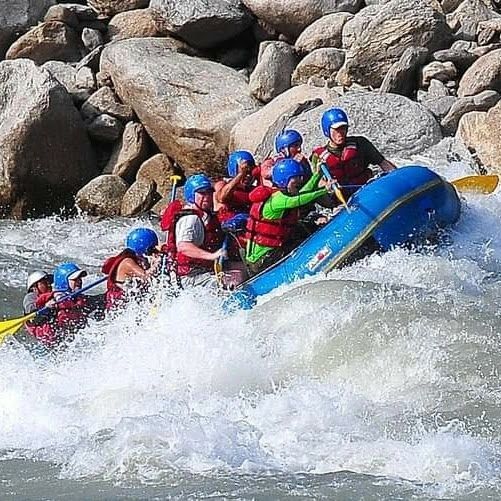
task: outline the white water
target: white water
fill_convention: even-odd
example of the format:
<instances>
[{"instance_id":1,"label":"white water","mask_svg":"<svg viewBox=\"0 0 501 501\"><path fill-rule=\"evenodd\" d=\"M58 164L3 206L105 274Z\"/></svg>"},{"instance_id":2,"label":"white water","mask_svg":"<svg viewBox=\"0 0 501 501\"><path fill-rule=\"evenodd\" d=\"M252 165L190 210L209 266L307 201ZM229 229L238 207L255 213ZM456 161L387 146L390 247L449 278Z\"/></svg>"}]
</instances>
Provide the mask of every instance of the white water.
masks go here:
<instances>
[{"instance_id":1,"label":"white water","mask_svg":"<svg viewBox=\"0 0 501 501\"><path fill-rule=\"evenodd\" d=\"M0 457L6 461L17 459L47 460L58 465L59 478L111 480L120 485L168 485L172 478L192 476L251 475L314 475L346 471L383 478L386 486L405 484L424 497L497 496L501 489L501 419L498 369L500 362L501 195L468 197L459 223L449 233L448 244L416 251L398 249L273 294L251 311L227 317L219 309L220 299L202 290L184 292L175 299L154 298L155 308L131 306L126 313L88 327L60 358L35 357L17 341L0 346ZM145 223L140 221L89 222L82 218L66 222L50 218L26 223L0 222L2 296L8 316L16 316L26 274L35 267L49 268L68 257L90 268L93 280L104 257L118 249L130 227ZM452 179L470 173L463 164L441 165L441 172Z\"/></svg>"}]
</instances>

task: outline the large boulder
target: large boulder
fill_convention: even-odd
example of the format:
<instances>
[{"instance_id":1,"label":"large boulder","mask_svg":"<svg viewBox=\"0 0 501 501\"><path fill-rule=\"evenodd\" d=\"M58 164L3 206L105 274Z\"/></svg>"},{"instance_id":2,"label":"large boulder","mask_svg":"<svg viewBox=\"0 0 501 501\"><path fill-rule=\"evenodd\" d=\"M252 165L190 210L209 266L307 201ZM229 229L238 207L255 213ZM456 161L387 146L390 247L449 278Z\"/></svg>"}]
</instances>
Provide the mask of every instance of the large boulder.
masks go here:
<instances>
[{"instance_id":1,"label":"large boulder","mask_svg":"<svg viewBox=\"0 0 501 501\"><path fill-rule=\"evenodd\" d=\"M155 13L155 18L158 30L164 34L171 34L184 40L192 46L203 49L215 47L224 41L234 37L246 29L252 23L252 17L240 0L213 0L209 2L205 0L191 0L187 1L171 0L151 0L150 7Z\"/></svg>"},{"instance_id":2,"label":"large boulder","mask_svg":"<svg viewBox=\"0 0 501 501\"><path fill-rule=\"evenodd\" d=\"M88 0L88 4L92 7L97 11L106 16L111 17L119 13L135 9L143 8L148 6L149 0Z\"/></svg>"},{"instance_id":3,"label":"large boulder","mask_svg":"<svg viewBox=\"0 0 501 501\"><path fill-rule=\"evenodd\" d=\"M0 60L17 33L22 33L42 19L48 8L56 3L56 0L6 0L0 3Z\"/></svg>"},{"instance_id":4,"label":"large boulder","mask_svg":"<svg viewBox=\"0 0 501 501\"><path fill-rule=\"evenodd\" d=\"M501 93L501 48L488 53L478 58L464 74L460 81L458 89L458 95L462 97L474 95L486 90L495 90Z\"/></svg>"},{"instance_id":5,"label":"large boulder","mask_svg":"<svg viewBox=\"0 0 501 501\"><path fill-rule=\"evenodd\" d=\"M84 50L83 45L76 31L64 23L57 21L49 21L40 24L29 31L12 44L7 53L5 58L9 59L28 58L40 65L51 60L55 60L69 62L78 62L84 54Z\"/></svg>"},{"instance_id":6,"label":"large boulder","mask_svg":"<svg viewBox=\"0 0 501 501\"><path fill-rule=\"evenodd\" d=\"M326 139L323 135L320 127L321 117L325 110L333 106L339 106L347 111L350 121L350 134L359 134L368 137L384 155L394 158L404 159L421 152L440 141L442 137L440 126L431 113L424 107L403 96L392 94L379 94L368 92L350 92L329 103L315 108L292 119L288 125L300 131L304 137L304 151L308 153L317 145L325 143Z\"/></svg>"},{"instance_id":7,"label":"large boulder","mask_svg":"<svg viewBox=\"0 0 501 501\"><path fill-rule=\"evenodd\" d=\"M480 22L501 18L492 8L490 0L464 0L453 13L447 15L447 21L452 30L455 34L457 38L462 38L466 40L474 40L477 35Z\"/></svg>"},{"instance_id":8,"label":"large boulder","mask_svg":"<svg viewBox=\"0 0 501 501\"><path fill-rule=\"evenodd\" d=\"M391 66L397 61L407 48L412 46L425 48L432 52L448 46L451 34L440 5L436 0L392 0L378 8L375 15L371 15L360 34L352 44L348 51L345 64L338 75L338 80L341 84L349 86L354 83L379 87ZM345 29L360 16L365 17L364 11L361 11L354 19L346 24Z\"/></svg>"},{"instance_id":9,"label":"large boulder","mask_svg":"<svg viewBox=\"0 0 501 501\"><path fill-rule=\"evenodd\" d=\"M156 200L156 187L154 182L145 180L139 180L134 182L125 194L122 200L120 214L123 216L128 217L146 212L153 206Z\"/></svg>"},{"instance_id":10,"label":"large boulder","mask_svg":"<svg viewBox=\"0 0 501 501\"><path fill-rule=\"evenodd\" d=\"M2 214L23 217L29 213L49 212L58 209L64 204L71 202L75 192L97 173L93 153L81 118L65 88L47 71L37 67L32 61L24 59L0 62L0 112L0 141L1 145L0 166L0 203Z\"/></svg>"},{"instance_id":11,"label":"large boulder","mask_svg":"<svg viewBox=\"0 0 501 501\"><path fill-rule=\"evenodd\" d=\"M315 79L316 84L320 83L329 86L334 86L336 81L336 76L338 71L343 65L345 58L345 51L337 48L330 48L326 47L317 49L307 55L297 66L292 76L292 85L298 85L308 83L311 77Z\"/></svg>"},{"instance_id":12,"label":"large boulder","mask_svg":"<svg viewBox=\"0 0 501 501\"><path fill-rule=\"evenodd\" d=\"M108 37L111 41L115 41L130 38L136 38L155 37L160 35L156 25L152 9L147 8L129 11L118 14L112 18L108 25Z\"/></svg>"},{"instance_id":13,"label":"large boulder","mask_svg":"<svg viewBox=\"0 0 501 501\"><path fill-rule=\"evenodd\" d=\"M104 174L93 179L77 192L75 202L77 207L86 213L96 216L106 216L110 217L120 215L122 201L129 187L127 183L120 177L116 175Z\"/></svg>"},{"instance_id":14,"label":"large boulder","mask_svg":"<svg viewBox=\"0 0 501 501\"><path fill-rule=\"evenodd\" d=\"M483 166L490 170L501 173L501 129L499 126L501 119L501 102L497 102L499 103L487 112L474 111L465 115L460 119L457 136L468 148L476 152L477 157Z\"/></svg>"},{"instance_id":15,"label":"large boulder","mask_svg":"<svg viewBox=\"0 0 501 501\"><path fill-rule=\"evenodd\" d=\"M340 12L338 13L330 14L322 17L306 28L300 35L296 41L295 47L298 52L303 54L311 52L316 49L326 47L342 48L342 35L344 24L353 18L353 14L346 12Z\"/></svg>"},{"instance_id":16,"label":"large boulder","mask_svg":"<svg viewBox=\"0 0 501 501\"><path fill-rule=\"evenodd\" d=\"M103 51L101 58L101 70L111 76L116 90L122 101L131 106L151 137L162 152L175 160L189 172L199 170L202 166L209 171L221 172L227 155L229 134L234 124L243 117L257 110L260 103L250 96L246 79L236 71L208 60L198 59L169 50L164 39L129 39L112 44Z\"/></svg>"},{"instance_id":17,"label":"large boulder","mask_svg":"<svg viewBox=\"0 0 501 501\"><path fill-rule=\"evenodd\" d=\"M246 6L261 20L279 32L293 39L294 39L308 26L318 19L328 14L339 12L344 12L355 13L359 11L363 2L359 0L247 0L243 0Z\"/></svg>"},{"instance_id":18,"label":"large boulder","mask_svg":"<svg viewBox=\"0 0 501 501\"><path fill-rule=\"evenodd\" d=\"M252 95L263 102L268 102L286 90L291 87L291 76L297 62L297 58L293 47L285 42L275 41L265 41L260 44L258 62L251 75L249 81L249 87Z\"/></svg>"},{"instance_id":19,"label":"large boulder","mask_svg":"<svg viewBox=\"0 0 501 501\"><path fill-rule=\"evenodd\" d=\"M155 183L157 191L162 198L169 194L172 186L171 177L172 176L177 174L176 170L169 158L165 154L158 153L151 157L142 164L137 172L136 180L141 181L151 181Z\"/></svg>"},{"instance_id":20,"label":"large boulder","mask_svg":"<svg viewBox=\"0 0 501 501\"><path fill-rule=\"evenodd\" d=\"M274 146L272 135L274 131L283 129L293 117L306 110L323 104L332 102L339 97L338 93L331 89L324 87L318 87L310 85L302 85L291 88L277 97L258 111L240 120L232 129L230 141L230 150L242 149L255 152L256 159L260 161L272 153Z\"/></svg>"}]
</instances>

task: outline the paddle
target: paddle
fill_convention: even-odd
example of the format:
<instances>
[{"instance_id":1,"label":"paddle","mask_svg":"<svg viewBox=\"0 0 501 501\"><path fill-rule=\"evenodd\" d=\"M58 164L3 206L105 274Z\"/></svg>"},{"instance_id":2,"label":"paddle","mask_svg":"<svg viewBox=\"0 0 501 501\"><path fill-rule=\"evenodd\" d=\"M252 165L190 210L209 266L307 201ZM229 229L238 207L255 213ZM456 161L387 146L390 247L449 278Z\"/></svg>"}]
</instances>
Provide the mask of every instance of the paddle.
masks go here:
<instances>
[{"instance_id":1,"label":"paddle","mask_svg":"<svg viewBox=\"0 0 501 501\"><path fill-rule=\"evenodd\" d=\"M221 288L223 287L223 264L225 257L221 256L214 261L214 271L218 287ZM227 250L229 242L229 235L226 235L221 248L225 251Z\"/></svg>"},{"instance_id":2,"label":"paddle","mask_svg":"<svg viewBox=\"0 0 501 501\"><path fill-rule=\"evenodd\" d=\"M334 188L334 192L336 196L338 199L346 209L349 213L350 211L339 184L331 175L327 167L324 163L320 163L320 168L324 176L327 180L328 181L333 181Z\"/></svg>"},{"instance_id":3,"label":"paddle","mask_svg":"<svg viewBox=\"0 0 501 501\"><path fill-rule=\"evenodd\" d=\"M494 192L498 185L499 181L499 175L475 175L473 176L469 176L457 179L451 182L455 186L458 191L470 193L487 194Z\"/></svg>"},{"instance_id":4,"label":"paddle","mask_svg":"<svg viewBox=\"0 0 501 501\"><path fill-rule=\"evenodd\" d=\"M10 335L14 335L27 321L31 320L40 314L50 311L50 307L44 307L36 311L21 317L9 320L0 321L0 345L4 340L4 339ZM65 295L56 301L56 304L68 299L75 297L103 282L109 277L105 276L90 284L69 294Z\"/></svg>"}]
</instances>

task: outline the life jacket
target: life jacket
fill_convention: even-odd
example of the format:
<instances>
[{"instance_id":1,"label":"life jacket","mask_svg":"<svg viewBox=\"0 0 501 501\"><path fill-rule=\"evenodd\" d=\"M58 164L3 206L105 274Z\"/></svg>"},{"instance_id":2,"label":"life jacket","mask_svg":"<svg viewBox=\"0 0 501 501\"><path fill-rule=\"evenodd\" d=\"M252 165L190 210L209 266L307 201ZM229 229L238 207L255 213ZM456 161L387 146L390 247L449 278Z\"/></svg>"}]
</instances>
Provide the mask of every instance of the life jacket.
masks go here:
<instances>
[{"instance_id":1,"label":"life jacket","mask_svg":"<svg viewBox=\"0 0 501 501\"><path fill-rule=\"evenodd\" d=\"M204 212L198 209L188 208L184 208L182 204L178 199L169 204L162 214L161 221L161 229L167 232L167 242L163 245L161 250L175 261L177 266L176 272L178 276L184 276L189 274L195 268L203 268L212 269L213 265L213 261L211 261L190 257L177 250L176 233L175 235L176 224L181 217L189 215L194 215L198 216L204 225L204 241L202 245L203 249L209 252L213 252L221 247L223 239L223 233L221 229L220 222L215 214L210 214L207 223L204 223Z\"/></svg>"},{"instance_id":2,"label":"life jacket","mask_svg":"<svg viewBox=\"0 0 501 501\"><path fill-rule=\"evenodd\" d=\"M250 208L251 203L249 199L249 193L252 191L253 187L237 186L231 193L227 202L221 204L217 212L217 216L221 224L222 223L230 219L239 213L248 213Z\"/></svg>"},{"instance_id":3,"label":"life jacket","mask_svg":"<svg viewBox=\"0 0 501 501\"><path fill-rule=\"evenodd\" d=\"M58 302L56 311L55 326L57 330L69 330L80 329L86 326L87 322L87 317L88 301L85 295L82 294L76 297Z\"/></svg>"},{"instance_id":4,"label":"life jacket","mask_svg":"<svg viewBox=\"0 0 501 501\"><path fill-rule=\"evenodd\" d=\"M47 321L42 324L36 325L27 322L25 326L30 335L34 337L43 344L48 347L54 347L60 339L60 336L57 332L54 326L50 321Z\"/></svg>"},{"instance_id":5,"label":"life jacket","mask_svg":"<svg viewBox=\"0 0 501 501\"><path fill-rule=\"evenodd\" d=\"M125 249L117 255L107 258L102 266L101 271L107 275L108 275L107 284L106 282L107 288L105 300L105 308L108 310L118 306L125 300L125 292L116 278L118 268L121 262L127 259L131 259L141 267L141 262L136 254L131 249Z\"/></svg>"},{"instance_id":6,"label":"life jacket","mask_svg":"<svg viewBox=\"0 0 501 501\"><path fill-rule=\"evenodd\" d=\"M255 243L263 246L276 248L284 245L290 237L299 219L299 209L293 209L286 211L283 217L279 219L267 219L263 217L262 212L263 207L267 200L275 193L279 191L277 188L271 188L264 186L260 186L251 191L250 198L252 203L246 227L247 231L246 235L247 239Z\"/></svg>"},{"instance_id":7,"label":"life jacket","mask_svg":"<svg viewBox=\"0 0 501 501\"><path fill-rule=\"evenodd\" d=\"M284 153L280 152L279 153L271 157L266 158L261 164L260 166L254 168L252 172L253 177L259 180L260 185L264 185L263 180L261 176L261 167L265 165L267 169L272 169L275 164L279 161L287 158ZM311 167L308 160L305 156L300 162L304 169L305 174L307 178L311 177Z\"/></svg>"},{"instance_id":8,"label":"life jacket","mask_svg":"<svg viewBox=\"0 0 501 501\"><path fill-rule=\"evenodd\" d=\"M313 150L313 154L317 156L320 162L325 163L328 168L331 175L338 181L340 185L363 185L374 175L358 151L357 142L348 138L346 143L339 156L330 151L327 146L321 146L317 147ZM352 193L357 190L357 186L346 190Z\"/></svg>"}]
</instances>

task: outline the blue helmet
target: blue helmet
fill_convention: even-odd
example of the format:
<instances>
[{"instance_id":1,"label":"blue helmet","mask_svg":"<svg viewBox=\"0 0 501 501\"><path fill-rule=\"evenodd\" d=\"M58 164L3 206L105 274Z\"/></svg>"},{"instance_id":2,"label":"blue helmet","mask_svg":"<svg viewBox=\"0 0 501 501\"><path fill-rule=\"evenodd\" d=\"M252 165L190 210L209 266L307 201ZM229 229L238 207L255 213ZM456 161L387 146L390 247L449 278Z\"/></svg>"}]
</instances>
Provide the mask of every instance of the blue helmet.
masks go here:
<instances>
[{"instance_id":1,"label":"blue helmet","mask_svg":"<svg viewBox=\"0 0 501 501\"><path fill-rule=\"evenodd\" d=\"M323 134L328 138L330 138L330 131L332 127L336 128L344 125L348 126L348 119L347 115L343 109L335 107L328 110L324 112L322 116L321 123Z\"/></svg>"},{"instance_id":2,"label":"blue helmet","mask_svg":"<svg viewBox=\"0 0 501 501\"><path fill-rule=\"evenodd\" d=\"M66 262L59 265L55 268L53 276L54 278L54 290L58 292L66 292L70 290L69 281L70 276L77 275L72 278L78 278L79 276L83 276L88 275L86 271L81 269L79 266L72 262Z\"/></svg>"},{"instance_id":3,"label":"blue helmet","mask_svg":"<svg viewBox=\"0 0 501 501\"><path fill-rule=\"evenodd\" d=\"M277 135L275 139L275 148L278 154L284 150L287 155L289 155L289 147L294 144L298 143L303 144L303 139L301 135L298 131L291 129L287 129L289 130L284 130L281 134Z\"/></svg>"},{"instance_id":4,"label":"blue helmet","mask_svg":"<svg viewBox=\"0 0 501 501\"><path fill-rule=\"evenodd\" d=\"M158 245L158 238L156 232L148 228L136 228L129 233L126 239L126 247L134 252L140 256L146 255L150 250Z\"/></svg>"},{"instance_id":5,"label":"blue helmet","mask_svg":"<svg viewBox=\"0 0 501 501\"><path fill-rule=\"evenodd\" d=\"M256 166L255 165L255 160L252 154L245 150L236 150L229 155L227 163L227 171L229 176L233 178L238 174L238 167L240 162L245 161L252 167Z\"/></svg>"},{"instance_id":6,"label":"blue helmet","mask_svg":"<svg viewBox=\"0 0 501 501\"><path fill-rule=\"evenodd\" d=\"M304 176L305 172L303 167L301 163L293 159L284 159L279 161L273 166L272 173L272 182L278 187L282 189L286 188L291 178L298 176Z\"/></svg>"},{"instance_id":7,"label":"blue helmet","mask_svg":"<svg viewBox=\"0 0 501 501\"><path fill-rule=\"evenodd\" d=\"M213 189L211 180L204 174L196 174L189 177L186 181L184 187L184 197L187 202L191 203L195 203L195 193L199 191L205 191Z\"/></svg>"}]
</instances>

